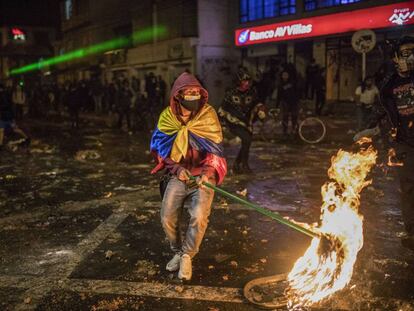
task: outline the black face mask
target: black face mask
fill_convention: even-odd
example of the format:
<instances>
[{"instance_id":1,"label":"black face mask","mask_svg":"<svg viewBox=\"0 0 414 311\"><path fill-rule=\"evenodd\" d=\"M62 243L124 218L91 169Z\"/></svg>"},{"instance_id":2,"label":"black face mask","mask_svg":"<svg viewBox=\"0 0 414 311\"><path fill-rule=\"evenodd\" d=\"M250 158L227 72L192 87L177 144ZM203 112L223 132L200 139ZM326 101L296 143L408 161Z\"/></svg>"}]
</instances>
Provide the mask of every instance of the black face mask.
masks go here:
<instances>
[{"instance_id":1,"label":"black face mask","mask_svg":"<svg viewBox=\"0 0 414 311\"><path fill-rule=\"evenodd\" d=\"M200 107L201 102L200 99L194 100L188 100L182 99L181 102L180 102L183 107L190 111L197 111Z\"/></svg>"}]
</instances>

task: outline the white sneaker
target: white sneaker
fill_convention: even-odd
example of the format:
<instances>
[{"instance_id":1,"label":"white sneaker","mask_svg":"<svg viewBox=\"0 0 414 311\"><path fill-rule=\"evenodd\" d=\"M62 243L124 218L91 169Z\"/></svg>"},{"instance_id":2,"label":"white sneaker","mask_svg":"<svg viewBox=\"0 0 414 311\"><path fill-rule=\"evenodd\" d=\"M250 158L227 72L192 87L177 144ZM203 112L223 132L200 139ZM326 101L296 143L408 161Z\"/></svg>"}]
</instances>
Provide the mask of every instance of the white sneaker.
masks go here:
<instances>
[{"instance_id":1,"label":"white sneaker","mask_svg":"<svg viewBox=\"0 0 414 311\"><path fill-rule=\"evenodd\" d=\"M173 258L167 263L166 268L167 271L173 272L178 270L180 266L180 262L181 256L179 254L175 254Z\"/></svg>"},{"instance_id":2,"label":"white sneaker","mask_svg":"<svg viewBox=\"0 0 414 311\"><path fill-rule=\"evenodd\" d=\"M191 280L192 276L192 264L191 257L187 254L185 254L181 256L180 265L180 269L178 274L178 278L180 279L187 280Z\"/></svg>"}]
</instances>

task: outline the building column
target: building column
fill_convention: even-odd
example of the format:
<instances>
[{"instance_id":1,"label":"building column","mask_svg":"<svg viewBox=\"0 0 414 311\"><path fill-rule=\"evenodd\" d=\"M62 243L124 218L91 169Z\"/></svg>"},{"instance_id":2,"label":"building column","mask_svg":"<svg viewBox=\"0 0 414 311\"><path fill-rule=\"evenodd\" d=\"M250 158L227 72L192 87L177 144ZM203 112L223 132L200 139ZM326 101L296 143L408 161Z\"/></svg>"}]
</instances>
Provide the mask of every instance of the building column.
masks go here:
<instances>
[{"instance_id":1,"label":"building column","mask_svg":"<svg viewBox=\"0 0 414 311\"><path fill-rule=\"evenodd\" d=\"M326 44L324 39L320 39L318 40L314 40L313 43L313 57L318 65L321 67L326 67Z\"/></svg>"}]
</instances>

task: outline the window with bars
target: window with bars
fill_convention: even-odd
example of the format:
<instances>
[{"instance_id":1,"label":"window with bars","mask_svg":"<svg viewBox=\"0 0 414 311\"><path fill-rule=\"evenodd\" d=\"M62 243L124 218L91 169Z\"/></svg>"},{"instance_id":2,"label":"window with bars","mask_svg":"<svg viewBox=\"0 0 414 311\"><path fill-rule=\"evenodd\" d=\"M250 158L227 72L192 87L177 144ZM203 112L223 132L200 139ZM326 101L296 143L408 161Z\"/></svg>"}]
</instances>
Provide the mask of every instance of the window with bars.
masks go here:
<instances>
[{"instance_id":1,"label":"window with bars","mask_svg":"<svg viewBox=\"0 0 414 311\"><path fill-rule=\"evenodd\" d=\"M305 11L312 11L317 9L330 7L337 6L346 5L363 1L365 0L305 0L304 3L305 7Z\"/></svg>"},{"instance_id":2,"label":"window with bars","mask_svg":"<svg viewBox=\"0 0 414 311\"><path fill-rule=\"evenodd\" d=\"M242 23L249 22L262 19L275 17L288 15L296 13L296 0L240 0L239 13L240 11L240 22Z\"/></svg>"}]
</instances>

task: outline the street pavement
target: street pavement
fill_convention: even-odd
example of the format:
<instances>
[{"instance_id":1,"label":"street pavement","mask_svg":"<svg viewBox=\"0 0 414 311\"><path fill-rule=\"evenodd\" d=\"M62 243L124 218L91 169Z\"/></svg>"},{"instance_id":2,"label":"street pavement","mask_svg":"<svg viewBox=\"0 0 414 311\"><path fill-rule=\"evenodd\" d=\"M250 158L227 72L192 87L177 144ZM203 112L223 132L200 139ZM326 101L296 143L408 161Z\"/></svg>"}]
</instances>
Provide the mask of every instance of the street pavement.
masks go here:
<instances>
[{"instance_id":1,"label":"street pavement","mask_svg":"<svg viewBox=\"0 0 414 311\"><path fill-rule=\"evenodd\" d=\"M295 262L309 245L309 238L240 205L216 196L208 229L200 251L194 261L193 280L184 283L164 268L172 255L160 225L158 177L148 174L154 164L148 150L149 133L129 133L109 128L98 118L85 121L81 130L72 132L64 120L56 119L25 122L34 140L29 150L0 150L0 310L259 310L243 297L242 289L247 282L256 278L289 272ZM359 254L351 284L314 309L322 310L414 310L414 255L400 246L403 227L399 205L399 187L395 170L377 166L371 175L374 183L362 192L361 212L364 216L364 247ZM320 188L326 182L330 159L340 148L351 149L353 117L324 117L329 133L323 143L311 145L295 141L282 141L275 133L275 142L254 141L250 161L254 174L229 176L222 187L232 192L247 192L248 199L296 220L310 223L318 221L321 202ZM226 153L230 168L238 146L226 145ZM381 156L378 163L385 162L383 144L377 143Z\"/></svg>"}]
</instances>

